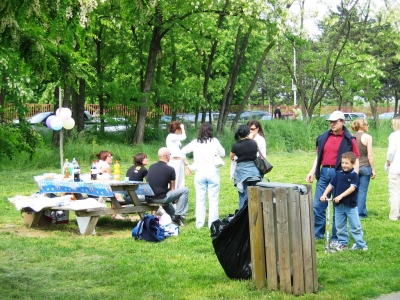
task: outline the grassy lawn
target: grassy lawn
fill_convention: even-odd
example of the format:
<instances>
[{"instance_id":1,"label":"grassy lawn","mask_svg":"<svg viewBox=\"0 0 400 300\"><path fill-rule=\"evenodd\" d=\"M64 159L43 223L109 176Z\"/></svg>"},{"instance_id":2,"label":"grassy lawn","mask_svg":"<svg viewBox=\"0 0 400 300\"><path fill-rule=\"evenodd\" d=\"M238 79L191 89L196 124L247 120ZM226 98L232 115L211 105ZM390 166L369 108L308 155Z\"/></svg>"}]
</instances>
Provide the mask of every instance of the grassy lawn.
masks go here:
<instances>
[{"instance_id":1,"label":"grassy lawn","mask_svg":"<svg viewBox=\"0 0 400 300\"><path fill-rule=\"evenodd\" d=\"M195 229L194 220L195 198L192 175L185 178L190 191L190 209L186 226L181 228L181 236L169 238L161 243L150 243L143 241L135 241L130 235L135 223L116 221L106 217L100 217L95 236L79 236L74 213L70 214L69 224L30 229L25 227L20 213L6 199L18 194L29 195L38 191L32 176L46 172L58 172L53 168L43 168L25 169L21 167L17 170L0 170L0 239L0 299L110 299L295 299L295 297L279 292L270 292L267 288L256 290L252 281L230 280L225 274L214 253L208 228ZM388 203L387 176L383 168L387 148L378 148L374 150L377 173L377 178L371 181L367 204L369 216L362 223L369 251L347 251L326 255L323 240L317 243L317 266L319 289L318 293L296 297L303 299L365 299L400 290L399 270L400 260L398 243L399 223L388 220L389 207ZM268 177L273 182L303 183L315 157L315 152L296 152L290 153L270 153L268 158L275 167ZM220 218L233 213L238 205L238 195L229 178L229 163L226 158L226 164L221 170L222 183L220 201ZM122 174L129 167L127 162L122 168ZM88 166L81 167L84 173Z\"/></svg>"}]
</instances>

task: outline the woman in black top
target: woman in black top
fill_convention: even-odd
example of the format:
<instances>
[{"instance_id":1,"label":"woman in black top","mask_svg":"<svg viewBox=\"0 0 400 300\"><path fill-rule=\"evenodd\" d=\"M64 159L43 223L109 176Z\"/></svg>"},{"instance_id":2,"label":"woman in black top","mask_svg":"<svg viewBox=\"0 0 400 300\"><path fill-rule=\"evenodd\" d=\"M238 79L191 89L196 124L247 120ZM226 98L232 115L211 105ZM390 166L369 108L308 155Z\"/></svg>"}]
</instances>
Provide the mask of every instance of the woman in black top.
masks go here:
<instances>
[{"instance_id":1,"label":"woman in black top","mask_svg":"<svg viewBox=\"0 0 400 300\"><path fill-rule=\"evenodd\" d=\"M142 181L146 178L148 170L144 167L148 164L148 159L146 154L144 153L138 153L133 157L133 161L134 165L132 166L127 170L126 177L129 177L129 181Z\"/></svg>"},{"instance_id":2,"label":"woman in black top","mask_svg":"<svg viewBox=\"0 0 400 300\"><path fill-rule=\"evenodd\" d=\"M262 180L262 178L254 162L257 156L258 149L257 147L257 143L253 140L250 132L250 128L246 125L241 125L238 129L235 134L235 139L237 142L233 144L230 155L231 160L235 160L235 157L237 157L236 161L237 163L234 175L234 184L238 190L239 198L239 209L243 207L248 198L247 187L256 185L256 183Z\"/></svg>"}]
</instances>

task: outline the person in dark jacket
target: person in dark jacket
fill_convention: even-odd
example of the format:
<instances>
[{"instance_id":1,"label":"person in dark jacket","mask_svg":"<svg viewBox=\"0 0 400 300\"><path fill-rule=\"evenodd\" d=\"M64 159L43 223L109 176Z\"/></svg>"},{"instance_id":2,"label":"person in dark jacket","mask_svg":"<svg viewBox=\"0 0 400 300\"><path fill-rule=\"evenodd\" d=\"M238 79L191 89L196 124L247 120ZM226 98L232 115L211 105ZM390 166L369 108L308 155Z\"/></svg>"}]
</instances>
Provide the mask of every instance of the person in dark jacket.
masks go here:
<instances>
[{"instance_id":1,"label":"person in dark jacket","mask_svg":"<svg viewBox=\"0 0 400 300\"><path fill-rule=\"evenodd\" d=\"M317 137L316 144L316 150L317 154L312 167L306 178L307 182L312 183L315 175L317 182L314 198L314 227L316 240L324 238L326 223L326 210L328 202L319 201L328 185L335 172L341 170L341 158L342 154L348 151L352 151L357 157L354 169L357 174L359 170L359 151L356 139L351 134L345 126L345 119L344 114L340 111L334 111L327 120L331 129ZM332 229L332 239L331 247L338 247L335 223L335 219L333 216Z\"/></svg>"}]
</instances>

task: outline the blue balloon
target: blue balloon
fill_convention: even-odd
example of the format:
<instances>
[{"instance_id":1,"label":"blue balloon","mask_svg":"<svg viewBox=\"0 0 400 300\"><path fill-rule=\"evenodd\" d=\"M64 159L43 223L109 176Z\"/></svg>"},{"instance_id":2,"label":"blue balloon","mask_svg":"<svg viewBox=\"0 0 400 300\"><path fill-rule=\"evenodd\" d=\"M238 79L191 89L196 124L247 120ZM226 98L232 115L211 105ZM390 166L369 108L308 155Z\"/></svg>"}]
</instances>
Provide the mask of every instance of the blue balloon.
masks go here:
<instances>
[{"instance_id":1,"label":"blue balloon","mask_svg":"<svg viewBox=\"0 0 400 300\"><path fill-rule=\"evenodd\" d=\"M57 131L61 129L63 126L63 120L59 117L55 116L50 122L50 124L52 129Z\"/></svg>"}]
</instances>

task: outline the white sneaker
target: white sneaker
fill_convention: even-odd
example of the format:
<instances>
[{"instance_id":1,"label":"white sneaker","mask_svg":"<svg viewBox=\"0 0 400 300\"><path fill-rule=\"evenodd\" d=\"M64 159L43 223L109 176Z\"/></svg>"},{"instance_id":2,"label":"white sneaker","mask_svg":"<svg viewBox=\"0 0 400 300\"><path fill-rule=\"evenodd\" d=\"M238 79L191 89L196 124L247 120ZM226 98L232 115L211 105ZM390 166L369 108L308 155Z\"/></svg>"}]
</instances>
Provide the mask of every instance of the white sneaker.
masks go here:
<instances>
[{"instance_id":1,"label":"white sneaker","mask_svg":"<svg viewBox=\"0 0 400 300\"><path fill-rule=\"evenodd\" d=\"M366 245L362 248L357 246L356 242L352 247L351 250L359 250L368 251L368 246Z\"/></svg>"},{"instance_id":2,"label":"white sneaker","mask_svg":"<svg viewBox=\"0 0 400 300\"><path fill-rule=\"evenodd\" d=\"M156 215L161 216L165 214L166 213L162 206L160 206L157 211L156 214Z\"/></svg>"},{"instance_id":3,"label":"white sneaker","mask_svg":"<svg viewBox=\"0 0 400 300\"><path fill-rule=\"evenodd\" d=\"M334 249L332 248L336 248L340 245L338 241L339 240L333 240L335 241L331 241L330 246L330 248Z\"/></svg>"}]
</instances>

